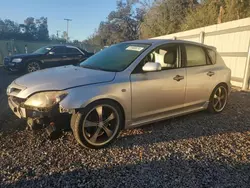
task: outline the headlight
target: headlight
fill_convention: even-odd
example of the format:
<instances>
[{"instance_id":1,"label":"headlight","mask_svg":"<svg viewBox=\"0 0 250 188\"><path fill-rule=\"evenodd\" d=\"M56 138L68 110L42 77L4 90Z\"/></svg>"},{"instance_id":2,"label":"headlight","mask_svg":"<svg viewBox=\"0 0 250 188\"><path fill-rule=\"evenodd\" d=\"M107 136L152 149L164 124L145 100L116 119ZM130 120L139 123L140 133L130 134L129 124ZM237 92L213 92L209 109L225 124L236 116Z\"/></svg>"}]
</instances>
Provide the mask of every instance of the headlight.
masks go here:
<instances>
[{"instance_id":1,"label":"headlight","mask_svg":"<svg viewBox=\"0 0 250 188\"><path fill-rule=\"evenodd\" d=\"M20 58L16 58L11 61L15 63L19 63L23 60Z\"/></svg>"},{"instance_id":2,"label":"headlight","mask_svg":"<svg viewBox=\"0 0 250 188\"><path fill-rule=\"evenodd\" d=\"M8 86L6 92L8 96L11 92L11 88L12 87Z\"/></svg>"},{"instance_id":3,"label":"headlight","mask_svg":"<svg viewBox=\"0 0 250 188\"><path fill-rule=\"evenodd\" d=\"M64 99L67 95L67 93L63 91L55 91L51 92L43 92L35 94L28 98L24 104L28 106L44 108L42 107L51 107L56 104L57 104Z\"/></svg>"}]
</instances>

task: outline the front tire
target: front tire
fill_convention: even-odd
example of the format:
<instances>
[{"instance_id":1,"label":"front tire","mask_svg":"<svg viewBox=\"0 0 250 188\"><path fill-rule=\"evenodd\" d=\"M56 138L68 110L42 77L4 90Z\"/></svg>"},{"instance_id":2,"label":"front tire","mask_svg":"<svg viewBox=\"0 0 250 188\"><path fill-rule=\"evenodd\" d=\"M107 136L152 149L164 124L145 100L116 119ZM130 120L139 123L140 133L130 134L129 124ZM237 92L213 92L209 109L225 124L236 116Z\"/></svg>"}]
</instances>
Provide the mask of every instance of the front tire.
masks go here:
<instances>
[{"instance_id":1,"label":"front tire","mask_svg":"<svg viewBox=\"0 0 250 188\"><path fill-rule=\"evenodd\" d=\"M76 140L81 145L88 148L95 149L99 149L107 146L115 140L119 133L121 129L124 122L121 109L115 102L107 100L98 101L93 103L89 105L85 108L72 115L71 123L71 127Z\"/></svg>"},{"instance_id":2,"label":"front tire","mask_svg":"<svg viewBox=\"0 0 250 188\"><path fill-rule=\"evenodd\" d=\"M37 71L41 69L41 67L40 62L36 61L31 61L27 63L26 68L26 73L29 73Z\"/></svg>"},{"instance_id":3,"label":"front tire","mask_svg":"<svg viewBox=\"0 0 250 188\"><path fill-rule=\"evenodd\" d=\"M213 91L210 97L210 99L208 107L208 111L212 113L219 113L223 111L227 103L228 99L228 90L224 84L219 84Z\"/></svg>"}]
</instances>

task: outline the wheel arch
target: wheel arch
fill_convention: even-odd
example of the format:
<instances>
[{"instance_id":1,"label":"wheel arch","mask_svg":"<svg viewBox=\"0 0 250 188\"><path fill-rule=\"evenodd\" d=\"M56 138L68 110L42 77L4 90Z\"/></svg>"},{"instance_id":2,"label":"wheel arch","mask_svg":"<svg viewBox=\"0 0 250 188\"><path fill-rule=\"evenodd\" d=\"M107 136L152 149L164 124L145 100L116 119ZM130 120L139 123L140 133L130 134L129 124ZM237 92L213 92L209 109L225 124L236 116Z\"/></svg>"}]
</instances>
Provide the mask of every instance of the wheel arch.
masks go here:
<instances>
[{"instance_id":1,"label":"wheel arch","mask_svg":"<svg viewBox=\"0 0 250 188\"><path fill-rule=\"evenodd\" d=\"M209 102L210 101L213 93L218 86L223 85L227 90L229 96L230 90L230 86L225 82L221 82L217 84L216 84L211 91L209 98Z\"/></svg>"},{"instance_id":2,"label":"wheel arch","mask_svg":"<svg viewBox=\"0 0 250 188\"><path fill-rule=\"evenodd\" d=\"M214 113L218 113L222 111L224 109L228 99L230 92L230 86L227 86L229 85L225 82L221 82L215 86L212 91L210 95L208 107L207 108L209 112ZM223 108L221 110L217 111L214 108L212 103L213 101L214 92L215 92L217 88L221 87L222 86L226 89L227 95L226 100L224 105L223 103Z\"/></svg>"},{"instance_id":3,"label":"wheel arch","mask_svg":"<svg viewBox=\"0 0 250 188\"><path fill-rule=\"evenodd\" d=\"M123 121L122 129L126 128L125 127L126 116L125 111L125 110L122 104L116 100L112 98L102 98L94 100L93 100L89 102L84 104L85 105L80 108L76 109L75 110L76 113L81 110L81 109L93 104L99 102L111 101L117 105L120 109L122 113Z\"/></svg>"},{"instance_id":4,"label":"wheel arch","mask_svg":"<svg viewBox=\"0 0 250 188\"><path fill-rule=\"evenodd\" d=\"M28 59L24 61L25 66L26 68L28 64L33 61L38 62L40 64L40 68L42 65L42 61L38 59Z\"/></svg>"},{"instance_id":5,"label":"wheel arch","mask_svg":"<svg viewBox=\"0 0 250 188\"><path fill-rule=\"evenodd\" d=\"M221 82L216 85L214 87L211 92L209 97L209 101L210 101L213 93L218 86L223 85L226 89L228 93L229 96L230 92L230 86L225 82Z\"/></svg>"},{"instance_id":6,"label":"wheel arch","mask_svg":"<svg viewBox=\"0 0 250 188\"><path fill-rule=\"evenodd\" d=\"M230 91L230 87L226 82L222 82L218 84L214 87L214 89L213 90L220 85L221 85L225 86L228 92Z\"/></svg>"}]
</instances>

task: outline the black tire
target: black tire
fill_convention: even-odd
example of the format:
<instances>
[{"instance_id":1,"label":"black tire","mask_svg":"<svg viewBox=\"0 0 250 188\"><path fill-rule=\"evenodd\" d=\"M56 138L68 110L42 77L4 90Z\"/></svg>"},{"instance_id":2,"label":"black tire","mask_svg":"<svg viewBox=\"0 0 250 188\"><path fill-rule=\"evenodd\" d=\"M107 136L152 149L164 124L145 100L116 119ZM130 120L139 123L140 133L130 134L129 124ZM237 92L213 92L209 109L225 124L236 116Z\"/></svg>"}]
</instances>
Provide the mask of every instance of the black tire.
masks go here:
<instances>
[{"instance_id":1,"label":"black tire","mask_svg":"<svg viewBox=\"0 0 250 188\"><path fill-rule=\"evenodd\" d=\"M226 85L224 84L220 84L216 86L212 93L210 97L208 108L208 111L211 113L219 113L223 111L228 101L228 90ZM220 104L218 104L220 108L216 107L216 101L215 103L216 97L215 98L216 93L219 91L219 87L221 89L221 93L222 91L225 98L225 101L219 103L224 103L220 106Z\"/></svg>"},{"instance_id":2,"label":"black tire","mask_svg":"<svg viewBox=\"0 0 250 188\"><path fill-rule=\"evenodd\" d=\"M71 127L75 138L79 144L87 148L94 149L98 149L103 148L109 145L117 138L124 123L124 119L122 113L122 111L119 106L115 102L108 100L99 100L101 101L94 102L89 105L83 109L80 110L72 115L71 120ZM111 119L110 122L116 120L115 127L114 125L115 129L113 132L111 137L109 137L105 130L107 127L105 124L108 123L110 127L110 125L109 121L102 125L106 127L105 128L100 128L100 126L91 127L92 128L96 129L94 134L96 134L97 130L98 129L102 129L103 135L108 137L108 141L102 143L98 143L92 144L94 143L90 141L92 137L86 138L88 137L86 134L85 129L91 128L87 127L83 127L87 125L84 122L88 121L89 123L88 117L93 117L91 113L97 112L96 113L98 117L97 107L98 109L100 106L104 109L105 108L109 108L110 106L110 109L115 110L114 113L112 111L111 115L115 113L115 117L112 121ZM104 114L106 113L102 110L102 113ZM105 123L105 120L101 121ZM107 120L109 117L105 119ZM95 124L99 124L101 123L97 123Z\"/></svg>"},{"instance_id":3,"label":"black tire","mask_svg":"<svg viewBox=\"0 0 250 188\"><path fill-rule=\"evenodd\" d=\"M29 61L26 66L25 71L27 73L35 72L36 71L41 70L41 63L40 62L36 60L31 60L33 61ZM33 68L31 68L32 65Z\"/></svg>"}]
</instances>

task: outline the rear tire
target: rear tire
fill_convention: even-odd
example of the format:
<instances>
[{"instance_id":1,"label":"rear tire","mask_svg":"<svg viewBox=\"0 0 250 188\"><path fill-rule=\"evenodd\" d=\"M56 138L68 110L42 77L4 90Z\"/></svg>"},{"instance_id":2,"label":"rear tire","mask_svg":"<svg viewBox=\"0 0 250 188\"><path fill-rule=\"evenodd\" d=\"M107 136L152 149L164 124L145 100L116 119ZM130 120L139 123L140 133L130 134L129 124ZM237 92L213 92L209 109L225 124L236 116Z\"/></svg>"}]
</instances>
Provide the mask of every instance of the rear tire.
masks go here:
<instances>
[{"instance_id":1,"label":"rear tire","mask_svg":"<svg viewBox=\"0 0 250 188\"><path fill-rule=\"evenodd\" d=\"M104 148L110 144L116 139L119 134L124 122L121 109L115 102L107 100L103 100L92 103L85 108L73 114L71 118L71 127L75 138L79 144L87 148L96 149Z\"/></svg>"},{"instance_id":2,"label":"rear tire","mask_svg":"<svg viewBox=\"0 0 250 188\"><path fill-rule=\"evenodd\" d=\"M228 90L225 84L218 84L220 85L216 86L212 93L210 97L210 99L208 107L208 111L211 113L219 113L223 111L228 101Z\"/></svg>"}]
</instances>

